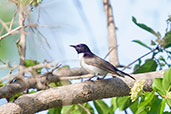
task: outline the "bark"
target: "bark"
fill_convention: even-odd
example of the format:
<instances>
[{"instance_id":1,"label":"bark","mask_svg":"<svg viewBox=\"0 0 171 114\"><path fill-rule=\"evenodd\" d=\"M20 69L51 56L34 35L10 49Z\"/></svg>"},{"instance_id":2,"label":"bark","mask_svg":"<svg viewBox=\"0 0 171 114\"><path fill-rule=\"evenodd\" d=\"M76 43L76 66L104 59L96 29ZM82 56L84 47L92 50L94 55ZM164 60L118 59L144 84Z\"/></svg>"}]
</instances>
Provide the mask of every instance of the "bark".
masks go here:
<instances>
[{"instance_id":1,"label":"bark","mask_svg":"<svg viewBox=\"0 0 171 114\"><path fill-rule=\"evenodd\" d=\"M102 80L94 81L87 81L80 83L64 86L49 89L40 91L32 94L27 94L20 96L17 100L12 103L8 103L2 106L0 106L0 113L3 114L7 114L5 113L12 114L16 113L23 114L31 114L40 111L55 107L74 104L83 103L94 100L105 98L115 97L128 96L130 91L130 87L133 85L134 81L128 77L120 79L121 78L115 78ZM152 84L154 79L157 78L161 78L163 75L164 71L159 71L157 72L144 73L140 74L132 75L133 76L138 80L146 80L144 87L145 92L146 91L151 91L152 89Z\"/></svg>"},{"instance_id":2,"label":"bark","mask_svg":"<svg viewBox=\"0 0 171 114\"><path fill-rule=\"evenodd\" d=\"M104 8L107 19L108 35L108 43L110 54L109 53L109 58L110 64L111 62L114 66L118 66L119 64L118 56L117 45L116 33L116 29L114 21L113 10L112 12L112 7L109 0L103 0Z\"/></svg>"}]
</instances>

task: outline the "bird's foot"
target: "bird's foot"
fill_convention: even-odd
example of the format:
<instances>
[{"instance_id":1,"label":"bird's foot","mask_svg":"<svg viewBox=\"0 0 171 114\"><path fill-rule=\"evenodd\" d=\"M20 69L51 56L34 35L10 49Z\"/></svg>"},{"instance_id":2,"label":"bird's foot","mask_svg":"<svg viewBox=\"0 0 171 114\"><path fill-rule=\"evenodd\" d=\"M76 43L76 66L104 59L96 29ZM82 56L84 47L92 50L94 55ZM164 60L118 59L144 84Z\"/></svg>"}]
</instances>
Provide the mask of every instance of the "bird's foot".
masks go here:
<instances>
[{"instance_id":1,"label":"bird's foot","mask_svg":"<svg viewBox=\"0 0 171 114\"><path fill-rule=\"evenodd\" d=\"M87 80L90 81L94 82L92 79L97 76L92 76L92 77Z\"/></svg>"},{"instance_id":2,"label":"bird's foot","mask_svg":"<svg viewBox=\"0 0 171 114\"><path fill-rule=\"evenodd\" d=\"M103 76L102 78L98 77L97 77L97 80L104 80Z\"/></svg>"},{"instance_id":3,"label":"bird's foot","mask_svg":"<svg viewBox=\"0 0 171 114\"><path fill-rule=\"evenodd\" d=\"M105 74L102 78L98 77L97 80L105 80L103 79L107 76Z\"/></svg>"}]
</instances>

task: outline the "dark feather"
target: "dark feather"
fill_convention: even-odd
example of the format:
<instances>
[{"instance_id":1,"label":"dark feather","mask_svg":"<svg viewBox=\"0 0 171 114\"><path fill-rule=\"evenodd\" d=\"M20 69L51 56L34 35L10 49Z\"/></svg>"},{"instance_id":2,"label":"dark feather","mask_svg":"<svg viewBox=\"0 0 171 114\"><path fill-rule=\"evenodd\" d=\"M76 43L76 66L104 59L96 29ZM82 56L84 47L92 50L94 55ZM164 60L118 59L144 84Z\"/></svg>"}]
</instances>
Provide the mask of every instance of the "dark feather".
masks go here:
<instances>
[{"instance_id":1,"label":"dark feather","mask_svg":"<svg viewBox=\"0 0 171 114\"><path fill-rule=\"evenodd\" d=\"M106 61L103 59L90 52L86 52L85 54L84 52L85 62L86 64L94 66L99 68L103 70L109 72L107 73L115 74L122 77L128 76L135 80L135 78L126 73L123 72L119 70L110 63L107 61Z\"/></svg>"}]
</instances>

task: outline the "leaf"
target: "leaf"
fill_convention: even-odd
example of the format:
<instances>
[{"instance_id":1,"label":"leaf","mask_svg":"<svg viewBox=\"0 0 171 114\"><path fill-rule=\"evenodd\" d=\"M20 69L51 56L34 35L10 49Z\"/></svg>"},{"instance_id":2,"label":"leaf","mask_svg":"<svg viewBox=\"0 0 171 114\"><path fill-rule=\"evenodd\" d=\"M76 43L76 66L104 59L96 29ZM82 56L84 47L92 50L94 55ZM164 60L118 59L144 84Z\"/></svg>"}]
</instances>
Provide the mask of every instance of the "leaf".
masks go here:
<instances>
[{"instance_id":1,"label":"leaf","mask_svg":"<svg viewBox=\"0 0 171 114\"><path fill-rule=\"evenodd\" d=\"M70 114L70 112L74 109L74 105L69 105L71 106L63 106L61 112L61 114Z\"/></svg>"},{"instance_id":2,"label":"leaf","mask_svg":"<svg viewBox=\"0 0 171 114\"><path fill-rule=\"evenodd\" d=\"M84 103L83 106L88 110L90 110L88 111L92 114L94 114L94 110L90 105L89 103ZM87 114L87 113L86 112L86 114Z\"/></svg>"},{"instance_id":3,"label":"leaf","mask_svg":"<svg viewBox=\"0 0 171 114\"><path fill-rule=\"evenodd\" d=\"M132 17L132 21L138 26L143 29L151 33L157 37L158 38L162 37L161 36L159 32L156 33L153 29L149 27L144 24L140 23L137 23L137 21L135 17Z\"/></svg>"},{"instance_id":4,"label":"leaf","mask_svg":"<svg viewBox=\"0 0 171 114\"><path fill-rule=\"evenodd\" d=\"M160 114L164 114L163 113L165 106L166 100L167 99L163 98L161 104L160 110Z\"/></svg>"},{"instance_id":5,"label":"leaf","mask_svg":"<svg viewBox=\"0 0 171 114\"><path fill-rule=\"evenodd\" d=\"M167 92L166 96L168 97L166 101L167 101L167 103L171 108L171 91L169 92Z\"/></svg>"},{"instance_id":6,"label":"leaf","mask_svg":"<svg viewBox=\"0 0 171 114\"><path fill-rule=\"evenodd\" d=\"M139 104L138 107L138 108L143 107L144 107L149 104L152 100L155 94L154 95L155 91L152 92L151 93L149 92L145 92L145 96L144 94L145 98L144 101Z\"/></svg>"},{"instance_id":7,"label":"leaf","mask_svg":"<svg viewBox=\"0 0 171 114\"><path fill-rule=\"evenodd\" d=\"M52 108L48 109L48 114L61 114L62 107L58 107L56 108Z\"/></svg>"},{"instance_id":8,"label":"leaf","mask_svg":"<svg viewBox=\"0 0 171 114\"><path fill-rule=\"evenodd\" d=\"M135 114L147 114L146 110L145 112L145 107L142 107L138 108L138 109Z\"/></svg>"},{"instance_id":9,"label":"leaf","mask_svg":"<svg viewBox=\"0 0 171 114\"><path fill-rule=\"evenodd\" d=\"M117 109L117 97L113 97L111 101L111 108L113 112Z\"/></svg>"},{"instance_id":10,"label":"leaf","mask_svg":"<svg viewBox=\"0 0 171 114\"><path fill-rule=\"evenodd\" d=\"M110 114L110 111L108 105L102 100L95 100L97 101L93 101L93 103L96 109L99 114ZM111 114L112 114L112 113L111 112Z\"/></svg>"},{"instance_id":11,"label":"leaf","mask_svg":"<svg viewBox=\"0 0 171 114\"><path fill-rule=\"evenodd\" d=\"M133 40L133 42L137 43L149 49L149 50L153 50L151 48L139 40Z\"/></svg>"},{"instance_id":12,"label":"leaf","mask_svg":"<svg viewBox=\"0 0 171 114\"><path fill-rule=\"evenodd\" d=\"M32 5L34 5L36 8L38 5L39 4L43 1L41 0L32 0L31 6Z\"/></svg>"},{"instance_id":13,"label":"leaf","mask_svg":"<svg viewBox=\"0 0 171 114\"><path fill-rule=\"evenodd\" d=\"M151 45L156 45L156 44L152 39L151 41Z\"/></svg>"},{"instance_id":14,"label":"leaf","mask_svg":"<svg viewBox=\"0 0 171 114\"><path fill-rule=\"evenodd\" d=\"M168 91L170 90L168 90L171 85L171 66L169 69L164 72L163 81L162 83L163 87L164 90Z\"/></svg>"},{"instance_id":15,"label":"leaf","mask_svg":"<svg viewBox=\"0 0 171 114\"><path fill-rule=\"evenodd\" d=\"M148 114L159 114L161 105L160 105L162 101L162 100L157 97L159 96L154 96L152 100L149 104L150 110L149 109Z\"/></svg>"},{"instance_id":16,"label":"leaf","mask_svg":"<svg viewBox=\"0 0 171 114\"><path fill-rule=\"evenodd\" d=\"M36 65L41 63L35 60L31 60L27 59L25 61L25 67L30 67Z\"/></svg>"},{"instance_id":17,"label":"leaf","mask_svg":"<svg viewBox=\"0 0 171 114\"><path fill-rule=\"evenodd\" d=\"M0 87L2 87L4 85L1 81L0 83Z\"/></svg>"},{"instance_id":18,"label":"leaf","mask_svg":"<svg viewBox=\"0 0 171 114\"><path fill-rule=\"evenodd\" d=\"M137 108L138 104L138 99L135 101L134 102L130 107L130 108L133 113L134 114L135 114L136 110L137 112L138 106Z\"/></svg>"},{"instance_id":19,"label":"leaf","mask_svg":"<svg viewBox=\"0 0 171 114\"><path fill-rule=\"evenodd\" d=\"M160 95L165 95L166 93L167 92L163 89L162 82L163 79L161 78L155 78L155 79L152 85L152 89L157 91Z\"/></svg>"},{"instance_id":20,"label":"leaf","mask_svg":"<svg viewBox=\"0 0 171 114\"><path fill-rule=\"evenodd\" d=\"M171 47L171 31L170 31L168 32L167 32L162 40L162 42L160 43L162 47L167 48Z\"/></svg>"},{"instance_id":21,"label":"leaf","mask_svg":"<svg viewBox=\"0 0 171 114\"><path fill-rule=\"evenodd\" d=\"M154 71L156 70L157 66L157 64L155 60L151 59L147 59L143 65L141 66L140 67L138 70L134 69L135 70L134 74L141 73L149 72Z\"/></svg>"},{"instance_id":22,"label":"leaf","mask_svg":"<svg viewBox=\"0 0 171 114\"><path fill-rule=\"evenodd\" d=\"M117 97L117 106L118 106L120 110L124 110L130 106L133 102L131 102L131 100L129 96L125 96L123 97Z\"/></svg>"},{"instance_id":23,"label":"leaf","mask_svg":"<svg viewBox=\"0 0 171 114\"><path fill-rule=\"evenodd\" d=\"M163 114L170 114L170 112L166 111L166 112L161 113Z\"/></svg>"}]
</instances>

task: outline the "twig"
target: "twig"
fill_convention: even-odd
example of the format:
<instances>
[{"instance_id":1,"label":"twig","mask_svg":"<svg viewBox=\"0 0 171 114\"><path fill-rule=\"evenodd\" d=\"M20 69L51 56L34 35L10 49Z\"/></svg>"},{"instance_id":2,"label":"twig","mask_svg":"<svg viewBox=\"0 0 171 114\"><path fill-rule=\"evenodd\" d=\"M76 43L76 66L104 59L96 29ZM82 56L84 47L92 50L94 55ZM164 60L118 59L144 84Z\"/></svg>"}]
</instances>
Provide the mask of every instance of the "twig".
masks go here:
<instances>
[{"instance_id":1,"label":"twig","mask_svg":"<svg viewBox=\"0 0 171 114\"><path fill-rule=\"evenodd\" d=\"M15 18L17 13L17 9L16 9L13 17L10 23L10 24L9 30L11 31L14 21Z\"/></svg>"},{"instance_id":2,"label":"twig","mask_svg":"<svg viewBox=\"0 0 171 114\"><path fill-rule=\"evenodd\" d=\"M6 64L1 58L0 61L2 64Z\"/></svg>"},{"instance_id":3,"label":"twig","mask_svg":"<svg viewBox=\"0 0 171 114\"><path fill-rule=\"evenodd\" d=\"M171 99L171 97L163 95L160 95L163 97L169 99Z\"/></svg>"},{"instance_id":4,"label":"twig","mask_svg":"<svg viewBox=\"0 0 171 114\"><path fill-rule=\"evenodd\" d=\"M0 34L1 35L3 33L4 29L4 27L1 27Z\"/></svg>"},{"instance_id":5,"label":"twig","mask_svg":"<svg viewBox=\"0 0 171 114\"><path fill-rule=\"evenodd\" d=\"M4 21L0 19L0 22L2 25L6 30L8 33L10 31L7 25Z\"/></svg>"},{"instance_id":6,"label":"twig","mask_svg":"<svg viewBox=\"0 0 171 114\"><path fill-rule=\"evenodd\" d=\"M145 54L132 62L126 66L123 70L124 70L129 67L136 62L146 56L158 49L158 45L156 48Z\"/></svg>"},{"instance_id":7,"label":"twig","mask_svg":"<svg viewBox=\"0 0 171 114\"><path fill-rule=\"evenodd\" d=\"M112 47L114 48L111 48L105 56L104 58L105 60L114 49L116 47Z\"/></svg>"},{"instance_id":8,"label":"twig","mask_svg":"<svg viewBox=\"0 0 171 114\"><path fill-rule=\"evenodd\" d=\"M1 65L0 68L1 69L7 68L9 66L7 65Z\"/></svg>"},{"instance_id":9,"label":"twig","mask_svg":"<svg viewBox=\"0 0 171 114\"><path fill-rule=\"evenodd\" d=\"M31 31L35 33L36 30L38 33L43 39L46 43L49 48L51 48L51 47L46 38L37 28L39 25L37 24L28 24L30 25L30 29L33 30ZM28 20L29 22L31 21L29 20Z\"/></svg>"},{"instance_id":10,"label":"twig","mask_svg":"<svg viewBox=\"0 0 171 114\"><path fill-rule=\"evenodd\" d=\"M79 103L78 105L86 112L88 113L86 114L91 114L88 109L83 106L83 105Z\"/></svg>"},{"instance_id":11,"label":"twig","mask_svg":"<svg viewBox=\"0 0 171 114\"><path fill-rule=\"evenodd\" d=\"M15 32L16 32L22 28L23 27L19 26L14 29L1 36L0 39L1 40L6 37L14 33ZM26 25L25 27L27 27Z\"/></svg>"},{"instance_id":12,"label":"twig","mask_svg":"<svg viewBox=\"0 0 171 114\"><path fill-rule=\"evenodd\" d=\"M36 69L45 68L50 68L57 65L59 63L57 62L51 62L53 63L44 64L40 64L30 67L24 69L23 72L24 73L29 72ZM1 78L0 77L0 82L4 81L5 80L9 79L9 77L14 78L19 75L17 74L19 73L17 73L13 74L12 75L10 74L5 76ZM12 68L14 69L14 67L16 68L19 68L19 66L15 66Z\"/></svg>"},{"instance_id":13,"label":"twig","mask_svg":"<svg viewBox=\"0 0 171 114\"><path fill-rule=\"evenodd\" d=\"M59 75L59 80L70 80L77 79L90 78L95 75L89 74L85 75L82 75L78 76L80 75L76 76L62 76L60 77Z\"/></svg>"}]
</instances>

